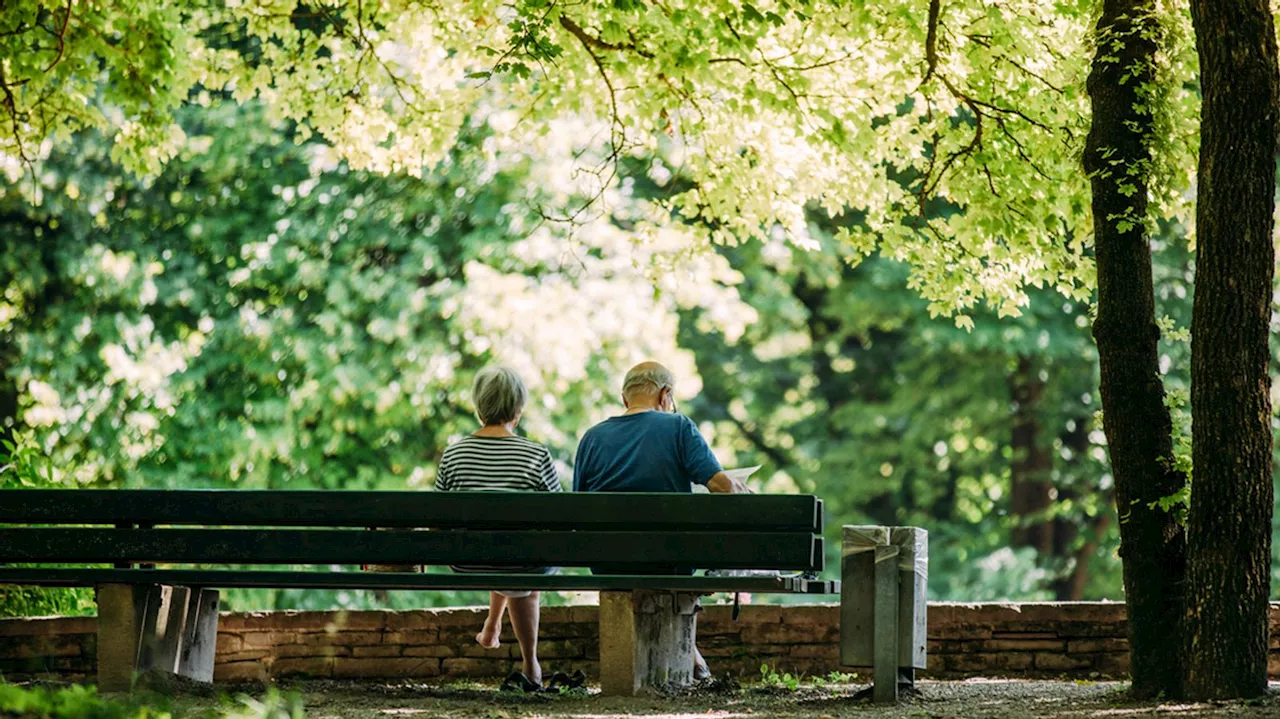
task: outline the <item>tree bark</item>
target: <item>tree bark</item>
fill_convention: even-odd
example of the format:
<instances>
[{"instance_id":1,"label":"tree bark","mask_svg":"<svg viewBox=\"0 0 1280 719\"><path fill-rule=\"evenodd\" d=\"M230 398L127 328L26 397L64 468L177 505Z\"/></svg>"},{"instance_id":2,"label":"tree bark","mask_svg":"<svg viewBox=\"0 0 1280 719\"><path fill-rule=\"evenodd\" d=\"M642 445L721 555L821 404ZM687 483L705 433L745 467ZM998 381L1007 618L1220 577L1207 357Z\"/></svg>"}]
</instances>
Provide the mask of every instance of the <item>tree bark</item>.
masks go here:
<instances>
[{"instance_id":1,"label":"tree bark","mask_svg":"<svg viewBox=\"0 0 1280 719\"><path fill-rule=\"evenodd\" d=\"M1186 555L1185 533L1174 515L1150 504L1185 487L1185 477L1172 469L1171 421L1158 368L1159 329L1155 322L1151 255L1147 231L1147 203L1152 151L1152 117L1138 89L1153 81L1159 31L1154 0L1105 0L1097 27L1098 47L1088 80L1093 116L1083 161L1091 180L1098 287L1097 317L1092 328L1099 352L1104 427L1110 455L1120 527L1131 658L1132 692L1135 696L1176 695L1180 687L1180 623Z\"/></svg>"},{"instance_id":2,"label":"tree bark","mask_svg":"<svg viewBox=\"0 0 1280 719\"><path fill-rule=\"evenodd\" d=\"M1193 485L1188 527L1187 607L1184 622L1186 694L1197 699L1259 696L1267 691L1268 611L1272 502L1272 444L1268 340L1274 260L1272 237L1280 89L1274 23L1266 0L1192 0L1191 9L1201 67L1202 117L1197 206L1198 241L1192 327Z\"/></svg>"}]
</instances>

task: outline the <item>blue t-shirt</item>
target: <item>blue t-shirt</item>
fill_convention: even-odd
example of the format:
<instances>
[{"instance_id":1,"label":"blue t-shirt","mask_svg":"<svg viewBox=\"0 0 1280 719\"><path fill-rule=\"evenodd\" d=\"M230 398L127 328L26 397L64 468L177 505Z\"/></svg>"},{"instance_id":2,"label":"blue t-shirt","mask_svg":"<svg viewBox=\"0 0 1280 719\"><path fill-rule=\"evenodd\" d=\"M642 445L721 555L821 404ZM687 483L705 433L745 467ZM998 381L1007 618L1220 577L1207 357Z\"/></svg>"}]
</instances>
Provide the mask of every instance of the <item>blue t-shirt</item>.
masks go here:
<instances>
[{"instance_id":1,"label":"blue t-shirt","mask_svg":"<svg viewBox=\"0 0 1280 719\"><path fill-rule=\"evenodd\" d=\"M573 491L600 492L691 492L693 484L705 485L722 468L694 423L683 415L654 411L613 417L587 430L578 448L575 461Z\"/></svg>"}]
</instances>

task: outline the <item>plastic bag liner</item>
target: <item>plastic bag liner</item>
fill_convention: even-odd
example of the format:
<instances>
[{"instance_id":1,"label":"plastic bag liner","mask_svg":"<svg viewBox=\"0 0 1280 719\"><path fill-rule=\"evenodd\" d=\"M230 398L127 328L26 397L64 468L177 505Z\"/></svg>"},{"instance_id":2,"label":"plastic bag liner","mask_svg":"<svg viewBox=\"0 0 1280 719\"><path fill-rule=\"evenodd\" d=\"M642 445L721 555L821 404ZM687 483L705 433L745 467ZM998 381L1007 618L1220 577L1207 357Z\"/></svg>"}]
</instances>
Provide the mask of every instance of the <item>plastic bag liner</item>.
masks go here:
<instances>
[{"instance_id":1,"label":"plastic bag liner","mask_svg":"<svg viewBox=\"0 0 1280 719\"><path fill-rule=\"evenodd\" d=\"M928 573L928 534L926 530L916 527L892 527L890 537L890 542L899 547L899 557L900 569L904 571L913 571L917 576L927 579Z\"/></svg>"},{"instance_id":2,"label":"plastic bag liner","mask_svg":"<svg viewBox=\"0 0 1280 719\"><path fill-rule=\"evenodd\" d=\"M928 571L928 535L926 530L914 527L858 526L846 525L842 527L842 556L846 557L868 551L874 551L877 546L896 545L899 549L898 558L900 570L914 572L917 576L927 579Z\"/></svg>"},{"instance_id":3,"label":"plastic bag liner","mask_svg":"<svg viewBox=\"0 0 1280 719\"><path fill-rule=\"evenodd\" d=\"M858 526L846 525L841 528L843 533L842 550L842 556L848 556L874 550L878 546L890 544L890 528L883 526Z\"/></svg>"}]
</instances>

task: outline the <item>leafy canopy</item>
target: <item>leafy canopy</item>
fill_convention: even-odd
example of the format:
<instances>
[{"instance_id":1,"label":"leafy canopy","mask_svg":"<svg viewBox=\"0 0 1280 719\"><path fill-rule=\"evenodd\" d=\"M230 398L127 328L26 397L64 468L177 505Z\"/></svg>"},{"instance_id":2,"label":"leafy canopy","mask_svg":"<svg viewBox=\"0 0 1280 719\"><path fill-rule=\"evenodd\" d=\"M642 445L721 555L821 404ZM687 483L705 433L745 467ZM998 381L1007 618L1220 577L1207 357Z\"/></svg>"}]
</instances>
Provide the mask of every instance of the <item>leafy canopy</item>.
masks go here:
<instances>
[{"instance_id":1,"label":"leafy canopy","mask_svg":"<svg viewBox=\"0 0 1280 719\"><path fill-rule=\"evenodd\" d=\"M666 356L680 374L693 380L693 359L676 347L676 305L705 307L727 328L751 321L753 314L726 284L735 279L725 260L708 254L656 280L640 269L688 243L675 229L655 232L656 241L637 248L630 234L602 220L583 227L578 256L567 252L563 226L544 224L526 203L550 203L547 156L489 152L490 128L474 127L430 178L386 177L348 170L323 143L292 144L254 109L231 106L184 115L185 134L202 150L177 159L146 183L116 172L92 137L82 137L77 152L56 152L45 165L46 202L38 209L12 195L0 198L0 235L19 240L0 255L0 364L21 391L20 423L37 431L55 481L181 486L228 482L274 488L293 482L323 487L430 485L437 453L449 437L474 429L467 392L473 371L495 360L517 368L535 390L522 428L534 438L567 449L579 428L599 420L613 404L617 376L645 356ZM632 215L643 216L643 203L630 203Z\"/></svg>"},{"instance_id":2,"label":"leafy canopy","mask_svg":"<svg viewBox=\"0 0 1280 719\"><path fill-rule=\"evenodd\" d=\"M704 239L724 243L779 234L802 246L812 246L805 211L813 205L848 217L837 239L841 253L855 261L877 249L913 267L910 281L936 312L963 313L984 300L1006 316L1029 304L1026 286L1048 287L1085 300L1092 282L1087 185L1077 158L1087 127L1086 79L1092 4L1084 0L833 3L804 0L619 0L578 2L470 0L355 2L271 0L171 4L157 0L57 5L36 0L9 3L0 32L0 149L12 177L81 127L99 128L114 137L113 156L137 172L154 173L184 145L173 111L186 100L205 104L222 95L265 101L275 119L294 120L303 133L320 133L357 171L420 174L439 163L476 116L497 118L507 142L536 145L555 122L591 117L593 129L581 135L577 178L596 193L611 185L619 158L660 149L667 159L652 171L691 178L666 198L667 212L700 220ZM1169 101L1169 169L1156 199L1162 214L1174 213L1191 169L1194 99L1182 84L1152 100ZM1162 60L1167 75L1190 78L1184 12L1168 8L1175 53Z\"/></svg>"}]
</instances>

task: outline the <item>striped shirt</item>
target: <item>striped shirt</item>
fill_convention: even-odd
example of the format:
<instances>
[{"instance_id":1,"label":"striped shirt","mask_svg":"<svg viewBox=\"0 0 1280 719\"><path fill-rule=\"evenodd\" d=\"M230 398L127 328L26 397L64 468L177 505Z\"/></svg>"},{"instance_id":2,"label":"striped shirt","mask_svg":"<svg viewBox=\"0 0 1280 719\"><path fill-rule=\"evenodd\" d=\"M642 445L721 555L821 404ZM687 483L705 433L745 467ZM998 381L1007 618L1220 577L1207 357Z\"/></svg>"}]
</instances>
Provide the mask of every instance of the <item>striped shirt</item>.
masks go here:
<instances>
[{"instance_id":1,"label":"striped shirt","mask_svg":"<svg viewBox=\"0 0 1280 719\"><path fill-rule=\"evenodd\" d=\"M435 485L436 491L532 491L555 492L562 491L559 479L548 448L521 437L480 437L472 435L464 438L446 448L440 464Z\"/></svg>"},{"instance_id":2,"label":"striped shirt","mask_svg":"<svg viewBox=\"0 0 1280 719\"><path fill-rule=\"evenodd\" d=\"M471 434L446 448L439 466L435 485L436 491L511 491L560 492L562 488L548 448L521 437L479 437ZM458 572L528 573L541 574L554 573L554 567L511 567L471 565L451 567Z\"/></svg>"}]
</instances>

